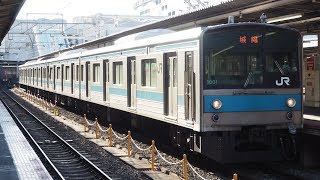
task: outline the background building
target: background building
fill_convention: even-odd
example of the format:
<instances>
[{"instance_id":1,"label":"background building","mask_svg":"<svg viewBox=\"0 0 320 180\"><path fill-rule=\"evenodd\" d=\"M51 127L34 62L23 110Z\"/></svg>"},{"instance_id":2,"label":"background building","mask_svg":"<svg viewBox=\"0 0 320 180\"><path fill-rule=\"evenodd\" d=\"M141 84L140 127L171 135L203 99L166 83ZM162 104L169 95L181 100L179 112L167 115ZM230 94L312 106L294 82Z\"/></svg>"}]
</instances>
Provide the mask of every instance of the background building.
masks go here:
<instances>
[{"instance_id":1,"label":"background building","mask_svg":"<svg viewBox=\"0 0 320 180\"><path fill-rule=\"evenodd\" d=\"M151 16L171 16L180 15L191 11L196 10L210 6L219 4L224 1L220 0L176 0L172 1L166 0L134 0L134 6L133 6L136 13L140 15Z\"/></svg>"}]
</instances>

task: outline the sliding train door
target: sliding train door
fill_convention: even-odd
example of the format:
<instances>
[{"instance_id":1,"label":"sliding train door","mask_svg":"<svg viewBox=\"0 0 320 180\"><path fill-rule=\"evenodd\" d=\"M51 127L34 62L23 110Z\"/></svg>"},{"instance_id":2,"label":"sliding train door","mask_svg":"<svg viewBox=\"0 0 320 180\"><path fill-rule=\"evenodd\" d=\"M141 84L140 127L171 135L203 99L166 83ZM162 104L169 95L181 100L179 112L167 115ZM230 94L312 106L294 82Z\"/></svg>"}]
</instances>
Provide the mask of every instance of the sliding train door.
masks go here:
<instances>
[{"instance_id":1,"label":"sliding train door","mask_svg":"<svg viewBox=\"0 0 320 180\"><path fill-rule=\"evenodd\" d=\"M108 103L110 102L109 88L110 88L109 71L109 60L103 60L103 89L104 91L103 96L103 100Z\"/></svg>"},{"instance_id":2,"label":"sliding train door","mask_svg":"<svg viewBox=\"0 0 320 180\"><path fill-rule=\"evenodd\" d=\"M127 72L131 72L129 73L127 73L127 77L128 81L127 80L128 97L127 102L128 102L127 106L133 109L137 108L136 107L136 88L137 90L136 83L136 61L135 57L128 57L127 66Z\"/></svg>"},{"instance_id":3,"label":"sliding train door","mask_svg":"<svg viewBox=\"0 0 320 180\"><path fill-rule=\"evenodd\" d=\"M184 78L185 84L184 90L185 98L185 119L189 122L187 123L191 123L193 122L195 117L194 104L194 80L193 61L193 52L186 52L185 55L185 74Z\"/></svg>"},{"instance_id":4,"label":"sliding train door","mask_svg":"<svg viewBox=\"0 0 320 180\"><path fill-rule=\"evenodd\" d=\"M177 88L178 82L178 69L177 56L175 52L171 53L166 53L164 56L164 107L164 114L169 117L175 119L176 119L177 115L178 91L178 86Z\"/></svg>"}]
</instances>

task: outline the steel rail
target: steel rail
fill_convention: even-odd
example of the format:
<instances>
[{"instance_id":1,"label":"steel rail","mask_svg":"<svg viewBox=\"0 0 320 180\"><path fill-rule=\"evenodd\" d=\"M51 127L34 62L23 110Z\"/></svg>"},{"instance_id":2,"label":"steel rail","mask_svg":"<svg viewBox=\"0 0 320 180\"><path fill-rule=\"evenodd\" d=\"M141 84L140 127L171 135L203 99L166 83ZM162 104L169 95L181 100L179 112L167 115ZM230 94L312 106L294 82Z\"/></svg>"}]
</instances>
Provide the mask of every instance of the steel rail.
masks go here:
<instances>
[{"instance_id":1,"label":"steel rail","mask_svg":"<svg viewBox=\"0 0 320 180\"><path fill-rule=\"evenodd\" d=\"M76 154L79 158L80 159L84 160L87 165L96 172L99 176L103 177L103 179L111 179L109 180L113 179L106 174L89 160L74 148L57 134L53 131L39 119L32 113L21 104L18 102L16 100L3 90L2 89L3 94L4 94L25 111L31 116L39 123L50 133L56 138L64 144L68 148ZM65 179L58 169L55 167L54 164L41 148L38 144L32 137L31 135L21 122L20 123L19 119L8 105L8 104L3 101L3 97L0 97L2 101L8 110L10 114L12 114L13 117L19 124L32 140L32 142L46 159L50 164L54 166L53 169L58 172L57 173L60 179Z\"/></svg>"}]
</instances>

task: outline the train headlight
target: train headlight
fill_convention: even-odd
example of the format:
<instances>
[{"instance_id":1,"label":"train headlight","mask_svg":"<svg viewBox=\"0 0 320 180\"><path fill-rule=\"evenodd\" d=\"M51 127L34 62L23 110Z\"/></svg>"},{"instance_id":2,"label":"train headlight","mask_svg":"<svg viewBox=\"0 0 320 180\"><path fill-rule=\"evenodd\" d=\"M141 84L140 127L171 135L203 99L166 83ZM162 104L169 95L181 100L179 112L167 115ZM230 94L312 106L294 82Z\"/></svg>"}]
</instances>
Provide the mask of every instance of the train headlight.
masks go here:
<instances>
[{"instance_id":1,"label":"train headlight","mask_svg":"<svg viewBox=\"0 0 320 180\"><path fill-rule=\"evenodd\" d=\"M294 98L288 98L287 101L287 106L291 108L295 106L296 104L296 102Z\"/></svg>"},{"instance_id":2,"label":"train headlight","mask_svg":"<svg viewBox=\"0 0 320 180\"><path fill-rule=\"evenodd\" d=\"M221 108L222 106L222 102L221 101L216 99L217 100L212 101L212 107L217 110Z\"/></svg>"}]
</instances>

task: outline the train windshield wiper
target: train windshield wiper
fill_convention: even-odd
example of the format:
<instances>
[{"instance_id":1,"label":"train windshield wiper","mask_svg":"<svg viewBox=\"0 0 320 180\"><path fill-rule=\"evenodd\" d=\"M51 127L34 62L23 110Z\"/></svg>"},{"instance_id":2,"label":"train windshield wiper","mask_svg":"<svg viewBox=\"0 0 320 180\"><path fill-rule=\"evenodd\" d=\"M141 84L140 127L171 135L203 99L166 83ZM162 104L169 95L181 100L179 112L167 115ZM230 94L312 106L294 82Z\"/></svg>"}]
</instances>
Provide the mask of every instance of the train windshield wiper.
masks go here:
<instances>
[{"instance_id":1,"label":"train windshield wiper","mask_svg":"<svg viewBox=\"0 0 320 180\"><path fill-rule=\"evenodd\" d=\"M284 72L277 61L274 61L274 62L282 75L284 75Z\"/></svg>"},{"instance_id":2,"label":"train windshield wiper","mask_svg":"<svg viewBox=\"0 0 320 180\"><path fill-rule=\"evenodd\" d=\"M248 84L252 75L252 71L251 73L250 71L247 77L245 82L244 87L245 88Z\"/></svg>"}]
</instances>

